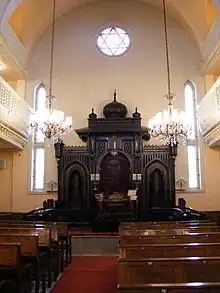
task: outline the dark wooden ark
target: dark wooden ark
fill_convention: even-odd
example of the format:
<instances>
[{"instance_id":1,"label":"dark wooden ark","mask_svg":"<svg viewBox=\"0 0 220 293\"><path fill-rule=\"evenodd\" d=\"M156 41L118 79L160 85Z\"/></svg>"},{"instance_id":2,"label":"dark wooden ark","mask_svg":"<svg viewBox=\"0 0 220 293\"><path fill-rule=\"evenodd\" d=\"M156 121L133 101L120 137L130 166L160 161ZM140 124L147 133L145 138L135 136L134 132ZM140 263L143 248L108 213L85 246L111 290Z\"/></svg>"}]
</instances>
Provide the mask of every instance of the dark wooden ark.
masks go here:
<instances>
[{"instance_id":1,"label":"dark wooden ark","mask_svg":"<svg viewBox=\"0 0 220 293\"><path fill-rule=\"evenodd\" d=\"M175 205L175 167L176 149L168 145L152 145L145 143L150 140L148 128L141 126L141 116L136 109L131 118L127 116L127 110L126 106L116 100L116 92L113 101L105 106L103 110L104 118L98 118L93 109L88 119L88 127L75 130L86 146L65 146L61 140L55 144L55 150L58 166L58 201L64 208L72 208L80 210L86 213L94 209L99 210L103 212L116 213L122 217L127 214L133 216L129 213L134 207L138 207L140 217L145 214L148 209L154 207L170 207ZM135 205L131 205L131 202L128 196L128 190L137 190L137 201ZM100 203L100 193L102 196L102 206Z\"/></svg>"}]
</instances>

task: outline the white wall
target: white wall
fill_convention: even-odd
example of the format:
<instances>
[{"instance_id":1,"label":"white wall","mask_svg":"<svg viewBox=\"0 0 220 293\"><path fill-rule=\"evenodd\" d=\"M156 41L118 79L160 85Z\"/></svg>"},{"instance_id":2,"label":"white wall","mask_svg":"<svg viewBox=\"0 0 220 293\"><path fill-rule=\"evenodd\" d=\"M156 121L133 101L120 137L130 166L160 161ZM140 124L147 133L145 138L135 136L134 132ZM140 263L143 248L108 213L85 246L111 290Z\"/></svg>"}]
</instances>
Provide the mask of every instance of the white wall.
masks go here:
<instances>
[{"instance_id":1,"label":"white wall","mask_svg":"<svg viewBox=\"0 0 220 293\"><path fill-rule=\"evenodd\" d=\"M137 106L143 117L143 125L147 126L149 118L167 105L163 95L167 93L167 80L165 64L163 18L162 12L144 3L136 1L102 1L85 5L71 11L56 22L55 58L53 87L57 100L58 108L65 111L66 115L73 117L73 129L87 127L87 117L93 106L97 114L101 115L104 104L112 100L113 90L117 88L119 100L127 105L130 115ZM184 99L183 95L184 83L188 79L193 81L197 86L199 100L204 94L204 80L200 71L200 55L187 33L173 20L169 18L168 23L169 44L171 59L172 88L177 97L174 105L180 109L184 108ZM96 38L101 30L109 25L116 25L126 29L132 39L132 46L128 53L121 57L113 58L103 56L96 48ZM37 83L43 81L48 83L51 34L48 30L38 44L28 67L28 75L27 96L31 104L33 99L34 87ZM177 163L177 177L183 177L187 180L187 169L184 148L179 151ZM48 151L46 175L48 180L56 178L56 165L54 157L53 149ZM73 131L63 141L68 145L77 145L82 143Z\"/></svg>"}]
</instances>

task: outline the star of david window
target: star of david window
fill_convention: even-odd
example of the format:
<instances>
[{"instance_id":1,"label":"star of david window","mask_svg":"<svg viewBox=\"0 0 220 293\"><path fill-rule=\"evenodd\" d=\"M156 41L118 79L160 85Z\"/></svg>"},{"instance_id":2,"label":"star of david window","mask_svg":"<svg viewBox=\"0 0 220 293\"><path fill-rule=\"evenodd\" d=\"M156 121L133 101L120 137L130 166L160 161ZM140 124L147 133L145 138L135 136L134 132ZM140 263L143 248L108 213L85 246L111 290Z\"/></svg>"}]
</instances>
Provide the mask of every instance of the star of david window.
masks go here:
<instances>
[{"instance_id":1,"label":"star of david window","mask_svg":"<svg viewBox=\"0 0 220 293\"><path fill-rule=\"evenodd\" d=\"M100 51L101 52L105 55L110 56L119 56L125 53L130 47L130 39L128 33L124 30L120 28L116 27L111 27L102 31L97 40L97 45Z\"/></svg>"}]
</instances>

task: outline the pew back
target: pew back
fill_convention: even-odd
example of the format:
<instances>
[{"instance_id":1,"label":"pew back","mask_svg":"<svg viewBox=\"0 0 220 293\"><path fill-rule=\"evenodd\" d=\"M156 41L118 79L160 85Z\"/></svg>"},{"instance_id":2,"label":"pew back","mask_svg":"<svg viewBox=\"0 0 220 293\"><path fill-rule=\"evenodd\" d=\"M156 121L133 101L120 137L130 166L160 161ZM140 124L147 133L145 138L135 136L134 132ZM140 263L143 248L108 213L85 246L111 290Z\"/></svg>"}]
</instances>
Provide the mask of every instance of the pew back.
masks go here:
<instances>
[{"instance_id":1,"label":"pew back","mask_svg":"<svg viewBox=\"0 0 220 293\"><path fill-rule=\"evenodd\" d=\"M189 228L191 227L192 228L211 226L217 226L217 224L216 222L208 221L201 221L183 222L185 221L175 222L171 221L169 222L125 222L121 223L120 228L120 233L126 230L138 230L153 229L174 228L172 227L177 228L177 227L182 228L186 227Z\"/></svg>"},{"instance_id":2,"label":"pew back","mask_svg":"<svg viewBox=\"0 0 220 293\"><path fill-rule=\"evenodd\" d=\"M51 246L52 237L51 236L51 230L48 228L26 228L8 227L0 227L0 234L17 234L30 235L35 234L33 235L38 235L38 244L40 245Z\"/></svg>"},{"instance_id":3,"label":"pew back","mask_svg":"<svg viewBox=\"0 0 220 293\"><path fill-rule=\"evenodd\" d=\"M137 284L154 283L177 283L200 282L220 282L219 268L220 270L220 257L192 257L188 258L153 258L133 260L118 260L118 282L121 284L132 284L139 283Z\"/></svg>"},{"instance_id":4,"label":"pew back","mask_svg":"<svg viewBox=\"0 0 220 293\"><path fill-rule=\"evenodd\" d=\"M173 257L171 258L180 257L199 257L206 256L204 257L219 256L220 258L220 243L190 243L186 244L164 244L134 245L120 246L119 251L119 259L130 259L153 258L164 258Z\"/></svg>"},{"instance_id":5,"label":"pew back","mask_svg":"<svg viewBox=\"0 0 220 293\"><path fill-rule=\"evenodd\" d=\"M21 254L20 244L18 243L0 243L0 265L15 265L20 264L20 252Z\"/></svg>"},{"instance_id":6,"label":"pew back","mask_svg":"<svg viewBox=\"0 0 220 293\"><path fill-rule=\"evenodd\" d=\"M163 244L194 243L202 243L213 242L215 243L220 241L220 232L209 232L205 233L201 233L179 234L164 234L161 238L161 234L151 235L146 235L138 236L138 234L134 235L131 233L120 237L120 245L124 246L125 245L133 245L140 244L138 245L153 244Z\"/></svg>"},{"instance_id":7,"label":"pew back","mask_svg":"<svg viewBox=\"0 0 220 293\"><path fill-rule=\"evenodd\" d=\"M0 243L5 243L3 242L10 243L20 243L21 249L21 254L26 255L33 256L37 256L38 254L38 235L32 235L14 234L0 234Z\"/></svg>"}]
</instances>

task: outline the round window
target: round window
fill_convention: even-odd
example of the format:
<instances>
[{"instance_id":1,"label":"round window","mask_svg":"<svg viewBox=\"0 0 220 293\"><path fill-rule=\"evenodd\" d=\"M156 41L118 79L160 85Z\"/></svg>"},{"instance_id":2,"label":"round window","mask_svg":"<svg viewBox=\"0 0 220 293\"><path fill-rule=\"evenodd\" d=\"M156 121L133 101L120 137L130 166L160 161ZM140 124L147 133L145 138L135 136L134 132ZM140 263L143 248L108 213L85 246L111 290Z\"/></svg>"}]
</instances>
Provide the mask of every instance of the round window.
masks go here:
<instances>
[{"instance_id":1,"label":"round window","mask_svg":"<svg viewBox=\"0 0 220 293\"><path fill-rule=\"evenodd\" d=\"M130 45L130 39L128 33L124 30L120 28L116 27L111 27L102 31L99 36L97 40L97 45L100 51L104 54L108 56L119 56L123 54L129 49Z\"/></svg>"}]
</instances>

